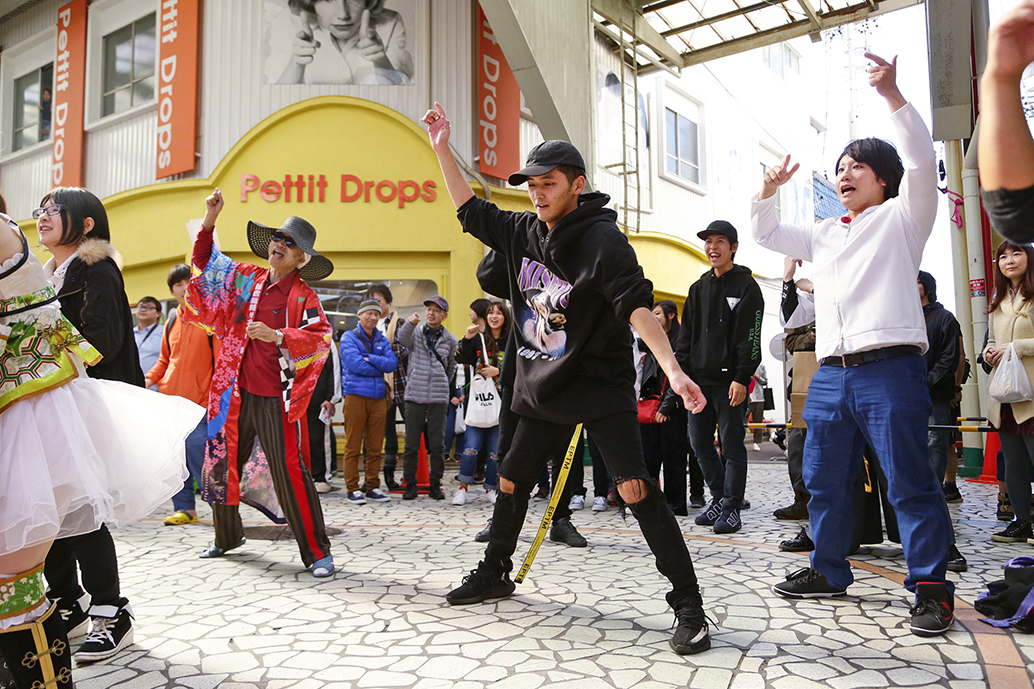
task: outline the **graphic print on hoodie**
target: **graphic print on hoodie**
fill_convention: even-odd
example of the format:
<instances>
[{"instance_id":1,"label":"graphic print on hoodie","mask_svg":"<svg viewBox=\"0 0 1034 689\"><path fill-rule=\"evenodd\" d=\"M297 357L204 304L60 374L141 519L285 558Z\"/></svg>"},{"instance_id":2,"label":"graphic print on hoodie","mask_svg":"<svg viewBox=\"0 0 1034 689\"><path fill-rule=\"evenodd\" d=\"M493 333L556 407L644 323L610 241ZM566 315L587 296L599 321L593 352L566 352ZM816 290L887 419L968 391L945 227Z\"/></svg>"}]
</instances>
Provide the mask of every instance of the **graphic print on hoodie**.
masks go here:
<instances>
[{"instance_id":1,"label":"graphic print on hoodie","mask_svg":"<svg viewBox=\"0 0 1034 689\"><path fill-rule=\"evenodd\" d=\"M519 355L528 359L545 358L556 360L564 354L568 335L564 330L567 320L564 310L569 305L568 296L572 289L572 285L554 274L541 263L524 256L518 279L518 285L524 297L524 306L519 309L517 320L526 344L519 349Z\"/></svg>"}]
</instances>

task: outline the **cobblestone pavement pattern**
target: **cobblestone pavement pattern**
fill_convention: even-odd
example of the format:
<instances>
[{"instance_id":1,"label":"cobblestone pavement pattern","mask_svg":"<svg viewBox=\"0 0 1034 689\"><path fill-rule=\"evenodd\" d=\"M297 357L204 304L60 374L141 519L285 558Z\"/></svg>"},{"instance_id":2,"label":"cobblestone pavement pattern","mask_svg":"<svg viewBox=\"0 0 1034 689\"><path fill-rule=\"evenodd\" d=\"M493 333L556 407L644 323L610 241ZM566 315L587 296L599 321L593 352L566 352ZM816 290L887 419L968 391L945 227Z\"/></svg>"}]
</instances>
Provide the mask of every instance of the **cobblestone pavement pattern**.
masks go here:
<instances>
[{"instance_id":1,"label":"cobblestone pavement pattern","mask_svg":"<svg viewBox=\"0 0 1034 689\"><path fill-rule=\"evenodd\" d=\"M569 689L618 688L783 689L932 686L960 689L1030 687L1034 669L1034 635L997 631L978 621L970 606L989 581L1001 578L1005 559L1034 552L1028 544L993 544L995 487L959 481L966 501L950 508L970 571L950 575L958 585L958 621L950 633L930 641L908 632L909 599L899 583L905 564L896 545L865 548L855 558L857 580L844 600L789 602L769 590L789 572L808 564L806 555L779 552L777 542L796 533L797 523L774 520L770 512L790 501L785 463L769 459L779 451L766 442L761 453L752 452L743 531L722 537L692 523L693 516L679 518L704 590L705 606L720 626L712 632L713 650L683 659L667 647L673 618L664 601L665 585L632 517L625 523L616 509L575 512L573 521L590 542L585 550L545 542L526 581L509 600L451 608L443 598L479 560L484 548L472 540L492 512L483 497L459 507L422 496L416 501L350 506L343 491L322 496L327 524L343 531L331 539L339 571L331 580L316 580L301 567L294 541L255 541L217 561L201 561L197 555L213 539L208 505L199 502L202 524L163 528L160 513L115 532L124 591L135 611L135 644L107 662L75 669L79 689L183 687L192 689L367 688L391 687L479 689ZM547 503L533 503L517 552L517 566L528 549ZM256 525L266 523L250 508L242 515Z\"/></svg>"}]
</instances>

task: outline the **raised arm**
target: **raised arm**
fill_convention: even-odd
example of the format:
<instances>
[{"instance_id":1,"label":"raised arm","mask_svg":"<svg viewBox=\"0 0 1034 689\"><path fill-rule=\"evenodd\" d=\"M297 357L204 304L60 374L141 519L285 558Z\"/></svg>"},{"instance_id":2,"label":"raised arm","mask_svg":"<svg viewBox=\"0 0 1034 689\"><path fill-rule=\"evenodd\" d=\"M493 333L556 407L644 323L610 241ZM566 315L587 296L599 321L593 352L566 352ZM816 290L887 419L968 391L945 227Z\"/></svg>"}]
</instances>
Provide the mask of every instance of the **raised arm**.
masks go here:
<instances>
[{"instance_id":1,"label":"raised arm","mask_svg":"<svg viewBox=\"0 0 1034 689\"><path fill-rule=\"evenodd\" d=\"M473 190L462 173L449 147L450 131L451 126L441 105L435 101L435 108L428 111L421 120L428 128L431 146L438 158L448 192L457 210L463 206L474 194Z\"/></svg>"},{"instance_id":2,"label":"raised arm","mask_svg":"<svg viewBox=\"0 0 1034 689\"><path fill-rule=\"evenodd\" d=\"M1008 12L991 28L988 39L987 65L981 80L981 109L978 151L979 167L982 187L987 190L1008 189L1015 190L1034 186L1034 142L1027 124L1020 96L1020 81L1024 68L1034 60L1034 0L1025 0Z\"/></svg>"}]
</instances>

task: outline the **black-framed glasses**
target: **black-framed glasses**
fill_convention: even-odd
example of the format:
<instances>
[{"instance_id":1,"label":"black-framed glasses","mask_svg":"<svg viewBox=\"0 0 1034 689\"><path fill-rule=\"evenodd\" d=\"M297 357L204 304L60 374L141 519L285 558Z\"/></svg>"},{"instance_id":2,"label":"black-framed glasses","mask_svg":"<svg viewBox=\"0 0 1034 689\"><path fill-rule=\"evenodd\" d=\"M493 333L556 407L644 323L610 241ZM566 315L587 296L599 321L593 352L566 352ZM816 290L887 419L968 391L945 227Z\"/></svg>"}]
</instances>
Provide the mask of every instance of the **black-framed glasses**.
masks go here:
<instances>
[{"instance_id":1,"label":"black-framed glasses","mask_svg":"<svg viewBox=\"0 0 1034 689\"><path fill-rule=\"evenodd\" d=\"M139 310L143 309L144 310L153 310L157 311L158 309L154 305L150 304L138 304L136 308Z\"/></svg>"},{"instance_id":2,"label":"black-framed glasses","mask_svg":"<svg viewBox=\"0 0 1034 689\"><path fill-rule=\"evenodd\" d=\"M32 217L35 219L39 219L45 214L49 216L53 216L59 214L64 208L59 204L52 204L44 208L38 208L32 211Z\"/></svg>"},{"instance_id":3,"label":"black-framed glasses","mask_svg":"<svg viewBox=\"0 0 1034 689\"><path fill-rule=\"evenodd\" d=\"M271 236L272 240L283 244L289 248L293 248L297 246L296 242L293 238L286 234L281 232L273 232Z\"/></svg>"}]
</instances>

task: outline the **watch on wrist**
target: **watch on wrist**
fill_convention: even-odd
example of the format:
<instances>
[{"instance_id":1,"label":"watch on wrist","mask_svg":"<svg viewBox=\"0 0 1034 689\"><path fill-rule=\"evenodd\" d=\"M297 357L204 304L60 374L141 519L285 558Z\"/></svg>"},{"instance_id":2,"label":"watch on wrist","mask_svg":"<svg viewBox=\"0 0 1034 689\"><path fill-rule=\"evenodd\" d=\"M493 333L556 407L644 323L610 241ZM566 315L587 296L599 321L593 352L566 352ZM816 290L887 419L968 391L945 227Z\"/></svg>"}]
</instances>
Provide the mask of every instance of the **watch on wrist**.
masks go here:
<instances>
[{"instance_id":1,"label":"watch on wrist","mask_svg":"<svg viewBox=\"0 0 1034 689\"><path fill-rule=\"evenodd\" d=\"M277 329L275 332L276 338L275 342L278 347L282 345L284 336L282 330Z\"/></svg>"}]
</instances>

